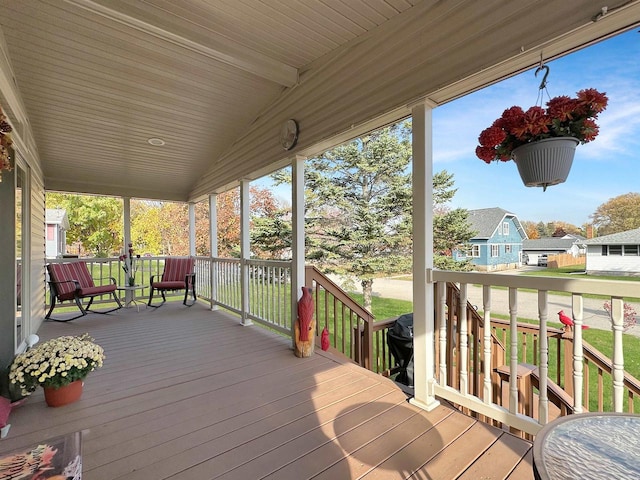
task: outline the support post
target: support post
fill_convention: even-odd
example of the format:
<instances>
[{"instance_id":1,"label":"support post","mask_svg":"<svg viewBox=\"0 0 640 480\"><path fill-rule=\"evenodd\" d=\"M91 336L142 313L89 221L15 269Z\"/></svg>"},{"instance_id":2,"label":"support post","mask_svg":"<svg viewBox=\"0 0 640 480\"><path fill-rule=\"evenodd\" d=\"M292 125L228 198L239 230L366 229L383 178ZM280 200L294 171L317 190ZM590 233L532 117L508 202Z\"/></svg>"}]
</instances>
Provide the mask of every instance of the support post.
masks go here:
<instances>
[{"instance_id":1,"label":"support post","mask_svg":"<svg viewBox=\"0 0 640 480\"><path fill-rule=\"evenodd\" d=\"M291 322L290 329L292 342L292 346L295 350L295 323L297 319L297 303L302 294L301 288L305 285L305 229L304 220L305 216L304 181L304 163L307 157L297 156L292 163L292 261L291 284Z\"/></svg>"},{"instance_id":2,"label":"support post","mask_svg":"<svg viewBox=\"0 0 640 480\"><path fill-rule=\"evenodd\" d=\"M218 257L218 227L217 204L217 194L210 194L209 199L210 236L210 263L209 274L211 298L210 306L212 311L218 309L218 305L214 302L217 300L218 272L218 266L216 258Z\"/></svg>"},{"instance_id":3,"label":"support post","mask_svg":"<svg viewBox=\"0 0 640 480\"><path fill-rule=\"evenodd\" d=\"M252 321L248 318L249 308L249 266L248 262L250 259L250 181L246 180L241 180L240 184L241 216L240 220L241 228L241 294L242 298L241 303L241 323L246 326L252 325Z\"/></svg>"},{"instance_id":4,"label":"support post","mask_svg":"<svg viewBox=\"0 0 640 480\"><path fill-rule=\"evenodd\" d=\"M196 232L195 209L195 203L189 201L188 208L188 212L189 234L189 256L196 256Z\"/></svg>"},{"instance_id":5,"label":"support post","mask_svg":"<svg viewBox=\"0 0 640 480\"><path fill-rule=\"evenodd\" d=\"M413 136L412 143L413 164L412 169L413 208L413 294L414 316L414 389L415 395L411 402L427 410L431 410L440 404L435 397L435 315L434 286L431 272L433 267L433 182L432 131L432 107L424 101L412 107Z\"/></svg>"},{"instance_id":6,"label":"support post","mask_svg":"<svg viewBox=\"0 0 640 480\"><path fill-rule=\"evenodd\" d=\"M130 197L123 197L123 220L124 222L123 227L124 237L123 254L129 256L129 245L132 244L131 233L131 212ZM125 293L125 305L130 305L134 298L134 291L127 290ZM128 275L125 275L124 280L124 285L128 286ZM133 260L129 258L129 265L133 265Z\"/></svg>"}]
</instances>

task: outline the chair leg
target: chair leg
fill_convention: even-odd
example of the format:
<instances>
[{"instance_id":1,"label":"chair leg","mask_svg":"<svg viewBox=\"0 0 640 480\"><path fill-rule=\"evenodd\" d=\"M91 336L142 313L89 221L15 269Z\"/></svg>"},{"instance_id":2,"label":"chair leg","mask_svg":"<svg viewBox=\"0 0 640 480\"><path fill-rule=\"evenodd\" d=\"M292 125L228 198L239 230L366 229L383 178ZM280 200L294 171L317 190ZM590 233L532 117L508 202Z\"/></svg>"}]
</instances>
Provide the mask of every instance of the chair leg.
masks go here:
<instances>
[{"instance_id":1,"label":"chair leg","mask_svg":"<svg viewBox=\"0 0 640 480\"><path fill-rule=\"evenodd\" d=\"M55 296L52 296L52 304L49 311L44 319L59 322L66 322L71 321L86 315L87 313L85 308L83 307L79 297L74 298L76 304L80 310L80 314L73 317L67 319L63 319L55 318L51 317L51 314L55 306Z\"/></svg>"},{"instance_id":2,"label":"chair leg","mask_svg":"<svg viewBox=\"0 0 640 480\"><path fill-rule=\"evenodd\" d=\"M48 320L50 317L55 307L56 302L56 298L55 293L54 295L52 291L51 298L51 305L48 312L45 317L45 320Z\"/></svg>"},{"instance_id":3,"label":"chair leg","mask_svg":"<svg viewBox=\"0 0 640 480\"><path fill-rule=\"evenodd\" d=\"M183 302L183 305L190 306L191 306L196 303L197 300L195 290L195 286L193 283L190 288L188 285L185 290L185 294ZM190 291L191 291L193 298L192 302L188 303L187 302L188 295Z\"/></svg>"},{"instance_id":4,"label":"chair leg","mask_svg":"<svg viewBox=\"0 0 640 480\"><path fill-rule=\"evenodd\" d=\"M159 290L157 291L161 294L162 298L162 303L158 305L152 305L152 301L154 292L155 289L152 287L148 303L147 305L154 308L157 308L163 305L166 301L164 290L157 289Z\"/></svg>"},{"instance_id":5,"label":"chair leg","mask_svg":"<svg viewBox=\"0 0 640 480\"><path fill-rule=\"evenodd\" d=\"M112 295L117 305L116 307L109 310L104 311L96 310L90 310L90 306L91 306L95 297L94 296L90 297L90 299L85 310L85 311L94 313L103 314L107 314L113 312L122 308L122 305L116 294L115 290L114 292L111 292Z\"/></svg>"}]
</instances>

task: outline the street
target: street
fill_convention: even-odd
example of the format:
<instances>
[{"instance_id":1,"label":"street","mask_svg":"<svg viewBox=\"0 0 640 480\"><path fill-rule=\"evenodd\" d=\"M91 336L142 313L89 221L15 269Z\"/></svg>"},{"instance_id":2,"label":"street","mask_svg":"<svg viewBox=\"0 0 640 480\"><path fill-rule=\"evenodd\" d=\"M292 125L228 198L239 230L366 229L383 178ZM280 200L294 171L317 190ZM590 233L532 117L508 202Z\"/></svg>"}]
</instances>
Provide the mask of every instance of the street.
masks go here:
<instances>
[{"instance_id":1,"label":"street","mask_svg":"<svg viewBox=\"0 0 640 480\"><path fill-rule=\"evenodd\" d=\"M412 281L389 278L382 278L374 280L373 287L373 295L378 297L399 299L412 301ZM584 324L592 328L611 331L611 324L608 314L603 308L604 300L598 299L584 298ZM538 318L537 299L537 293L518 291L518 317L536 320ZM563 309L570 317L571 307L571 296L549 295L548 317L550 321L559 322L557 313ZM492 313L509 315L508 290L493 288L491 298ZM468 292L469 301L482 310L482 288L469 285ZM640 336L640 325L635 325L625 332L629 334ZM640 312L640 304L634 303L632 305L636 312Z\"/></svg>"}]
</instances>

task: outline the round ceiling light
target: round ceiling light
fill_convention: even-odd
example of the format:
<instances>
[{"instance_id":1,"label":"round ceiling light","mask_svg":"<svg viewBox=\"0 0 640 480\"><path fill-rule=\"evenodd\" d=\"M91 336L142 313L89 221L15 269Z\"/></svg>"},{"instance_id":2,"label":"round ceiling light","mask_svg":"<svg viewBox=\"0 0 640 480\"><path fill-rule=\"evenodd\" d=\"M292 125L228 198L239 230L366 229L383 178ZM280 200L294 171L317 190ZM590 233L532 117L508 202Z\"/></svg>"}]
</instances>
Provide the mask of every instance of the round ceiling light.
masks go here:
<instances>
[{"instance_id":1,"label":"round ceiling light","mask_svg":"<svg viewBox=\"0 0 640 480\"><path fill-rule=\"evenodd\" d=\"M165 141L163 139L159 138L149 138L148 141L149 144L156 146L161 146L165 145Z\"/></svg>"}]
</instances>

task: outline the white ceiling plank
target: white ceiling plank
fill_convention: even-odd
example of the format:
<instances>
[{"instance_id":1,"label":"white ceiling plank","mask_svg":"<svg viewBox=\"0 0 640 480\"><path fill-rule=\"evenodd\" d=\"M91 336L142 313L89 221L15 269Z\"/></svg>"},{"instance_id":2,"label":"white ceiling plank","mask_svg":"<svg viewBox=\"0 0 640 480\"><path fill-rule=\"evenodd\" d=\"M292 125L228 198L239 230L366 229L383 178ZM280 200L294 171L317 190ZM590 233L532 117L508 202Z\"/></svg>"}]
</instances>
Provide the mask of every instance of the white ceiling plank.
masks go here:
<instances>
[{"instance_id":1,"label":"white ceiling plank","mask_svg":"<svg viewBox=\"0 0 640 480\"><path fill-rule=\"evenodd\" d=\"M220 61L235 67L288 87L295 85L298 80L297 69L254 52L235 43L229 42L225 37L212 35L207 39L213 46L205 45L189 38L190 32L177 29L175 33L167 30L91 0L64 0L67 2L126 25L216 60Z\"/></svg>"}]
</instances>

